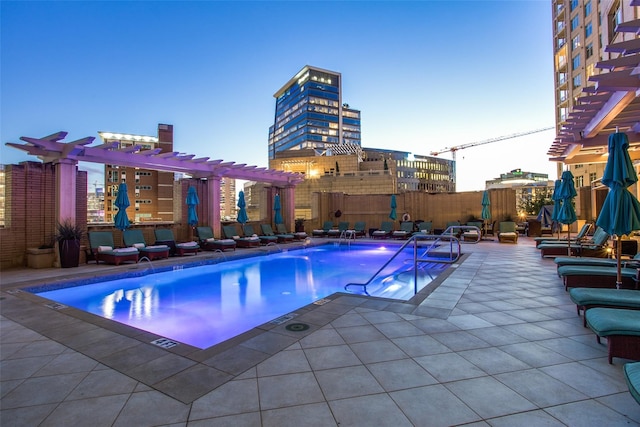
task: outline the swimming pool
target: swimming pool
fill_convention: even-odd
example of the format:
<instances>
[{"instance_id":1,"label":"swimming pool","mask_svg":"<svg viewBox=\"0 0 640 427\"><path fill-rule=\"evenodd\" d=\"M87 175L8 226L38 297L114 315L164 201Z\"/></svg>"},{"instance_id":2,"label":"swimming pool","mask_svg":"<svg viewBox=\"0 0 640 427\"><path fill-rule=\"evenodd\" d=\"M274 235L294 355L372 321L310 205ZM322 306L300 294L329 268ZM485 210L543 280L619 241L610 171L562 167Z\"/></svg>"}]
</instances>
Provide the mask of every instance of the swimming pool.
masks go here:
<instances>
[{"instance_id":1,"label":"swimming pool","mask_svg":"<svg viewBox=\"0 0 640 427\"><path fill-rule=\"evenodd\" d=\"M103 282L35 293L45 298L174 340L200 348L212 346L337 292L344 292L344 285L351 282L366 282L396 251L398 247L360 244L347 246L330 244L213 264ZM410 248L382 271L378 278L369 287L370 295L407 299L413 296L414 283ZM418 287L422 288L447 267L443 264L429 263L421 272Z\"/></svg>"}]
</instances>

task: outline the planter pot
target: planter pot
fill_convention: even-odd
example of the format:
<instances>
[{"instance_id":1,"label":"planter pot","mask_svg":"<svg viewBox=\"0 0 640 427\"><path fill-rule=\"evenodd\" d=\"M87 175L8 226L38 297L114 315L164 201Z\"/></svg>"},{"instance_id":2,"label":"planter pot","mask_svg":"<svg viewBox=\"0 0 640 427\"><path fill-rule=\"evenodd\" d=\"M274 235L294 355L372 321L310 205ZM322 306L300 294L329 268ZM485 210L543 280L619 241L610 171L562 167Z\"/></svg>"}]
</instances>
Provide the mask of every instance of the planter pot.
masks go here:
<instances>
[{"instance_id":1,"label":"planter pot","mask_svg":"<svg viewBox=\"0 0 640 427\"><path fill-rule=\"evenodd\" d=\"M38 248L27 248L26 252L27 256L27 267L37 269L45 268L49 268L53 267L55 258L53 248L40 249Z\"/></svg>"},{"instance_id":2,"label":"planter pot","mask_svg":"<svg viewBox=\"0 0 640 427\"><path fill-rule=\"evenodd\" d=\"M78 267L79 263L80 251L80 240L63 240L58 243L59 245L60 263L62 268L67 268Z\"/></svg>"}]
</instances>

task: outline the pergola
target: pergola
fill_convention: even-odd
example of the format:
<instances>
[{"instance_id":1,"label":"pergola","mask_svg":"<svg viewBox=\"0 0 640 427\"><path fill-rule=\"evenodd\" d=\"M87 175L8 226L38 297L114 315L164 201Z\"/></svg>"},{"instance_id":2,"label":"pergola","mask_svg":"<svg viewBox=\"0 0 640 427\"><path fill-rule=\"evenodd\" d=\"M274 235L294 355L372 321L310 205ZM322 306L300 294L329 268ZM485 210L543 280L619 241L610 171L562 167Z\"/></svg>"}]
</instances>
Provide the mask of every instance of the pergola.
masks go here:
<instances>
[{"instance_id":1,"label":"pergola","mask_svg":"<svg viewBox=\"0 0 640 427\"><path fill-rule=\"evenodd\" d=\"M627 133L630 142L629 153L633 161L640 161L640 38L635 38L611 44L605 47L606 52L617 54L616 58L599 61L595 67L606 71L588 78L589 82L594 82L594 86L586 87L569 114L567 119L562 125L548 152L550 160L570 164L606 162L608 154L608 138L610 134L618 131ZM625 33L640 34L640 19L620 23L616 28L616 32ZM640 5L640 0L632 0L632 5Z\"/></svg>"},{"instance_id":2,"label":"pergola","mask_svg":"<svg viewBox=\"0 0 640 427\"><path fill-rule=\"evenodd\" d=\"M213 205L209 211L208 223L213 229L216 236L220 236L220 179L224 177L262 182L280 188L283 202L283 217L288 227L294 222L294 187L305 179L301 174L281 171L220 160L211 160L207 157L195 158L194 154L182 154L178 152L161 152L160 148L148 150L139 145L132 146L120 149L117 141L90 147L96 137L86 137L75 141L67 142L61 141L67 136L67 132L61 131L43 138L23 137L19 138L26 144L6 142L6 145L22 150L37 157L44 162L52 162L56 168L56 216L59 222L69 219L75 222L76 202L76 168L79 161L85 162L144 168L160 171L185 173L195 178L206 179L211 182L208 186L209 199Z\"/></svg>"}]
</instances>

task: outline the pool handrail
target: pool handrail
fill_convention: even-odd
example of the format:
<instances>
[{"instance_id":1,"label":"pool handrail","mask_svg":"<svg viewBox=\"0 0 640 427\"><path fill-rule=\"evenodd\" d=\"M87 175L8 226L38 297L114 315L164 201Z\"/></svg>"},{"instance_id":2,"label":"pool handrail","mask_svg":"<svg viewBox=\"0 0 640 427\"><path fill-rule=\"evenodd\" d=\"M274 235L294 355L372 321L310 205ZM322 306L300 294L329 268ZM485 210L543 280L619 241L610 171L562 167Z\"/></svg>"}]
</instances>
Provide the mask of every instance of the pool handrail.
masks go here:
<instances>
[{"instance_id":1,"label":"pool handrail","mask_svg":"<svg viewBox=\"0 0 640 427\"><path fill-rule=\"evenodd\" d=\"M413 244L414 293L417 294L417 279L418 269L417 267L419 262L427 262L451 264L457 262L461 255L460 240L453 234L449 230L455 228L462 226L450 226L440 235L418 234L412 235L407 241L402 244L398 250L394 253L390 259L386 261L380 269L379 268L366 283L348 283L343 288L348 291L349 286L362 286L365 294L370 295L367 291L367 287L375 278L381 272L409 245ZM445 240L450 242L449 259L436 260L422 258L428 255L429 251L433 248L440 242ZM433 240L434 242L428 246L421 256L418 256L418 241L423 240ZM457 247L455 258L453 248L454 241ZM478 228L472 226L468 228Z\"/></svg>"}]
</instances>

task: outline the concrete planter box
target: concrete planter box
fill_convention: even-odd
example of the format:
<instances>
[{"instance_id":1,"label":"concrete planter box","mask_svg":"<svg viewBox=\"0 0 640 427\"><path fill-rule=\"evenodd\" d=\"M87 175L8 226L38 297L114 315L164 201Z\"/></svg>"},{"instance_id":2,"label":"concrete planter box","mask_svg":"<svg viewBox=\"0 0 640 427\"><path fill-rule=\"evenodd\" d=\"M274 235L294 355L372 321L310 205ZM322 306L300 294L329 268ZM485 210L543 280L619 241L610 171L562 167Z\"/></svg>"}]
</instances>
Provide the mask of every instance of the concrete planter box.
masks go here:
<instances>
[{"instance_id":1,"label":"concrete planter box","mask_svg":"<svg viewBox=\"0 0 640 427\"><path fill-rule=\"evenodd\" d=\"M37 248L26 248L27 260L27 267L36 269L47 268L52 268L55 260L55 256L54 249L52 248L41 249Z\"/></svg>"}]
</instances>

